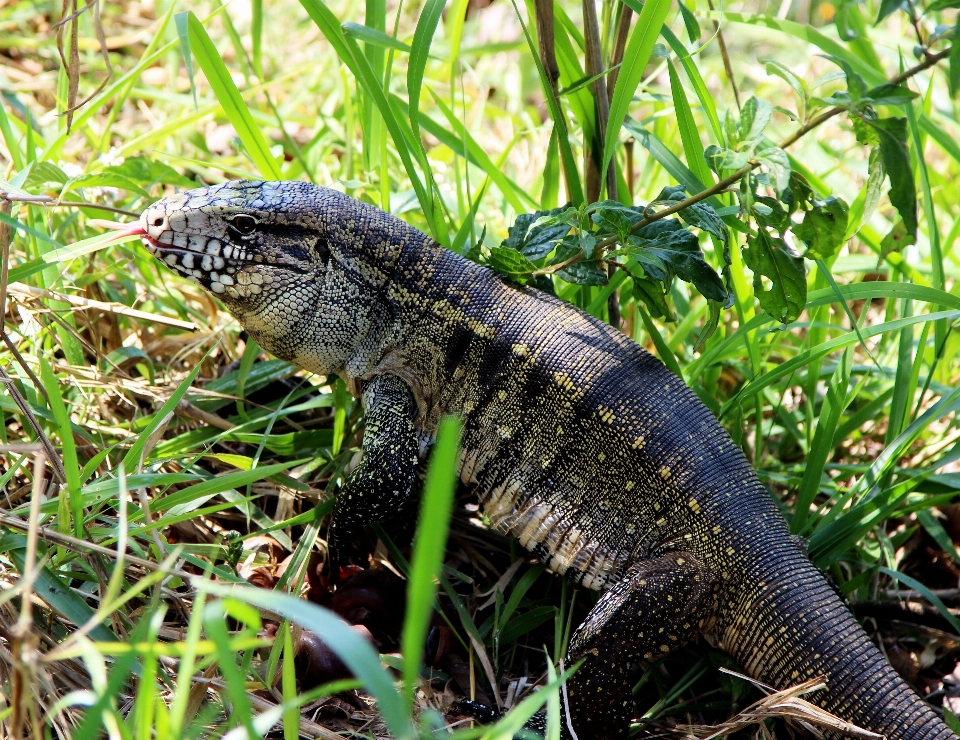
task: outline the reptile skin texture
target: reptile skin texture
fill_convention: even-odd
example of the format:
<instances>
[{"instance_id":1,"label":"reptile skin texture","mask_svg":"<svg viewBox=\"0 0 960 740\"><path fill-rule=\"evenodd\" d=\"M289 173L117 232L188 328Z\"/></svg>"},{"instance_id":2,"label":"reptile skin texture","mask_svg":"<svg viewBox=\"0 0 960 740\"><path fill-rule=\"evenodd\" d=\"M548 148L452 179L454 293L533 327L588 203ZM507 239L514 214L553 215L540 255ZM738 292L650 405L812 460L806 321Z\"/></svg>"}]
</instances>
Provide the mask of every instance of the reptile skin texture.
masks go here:
<instances>
[{"instance_id":1,"label":"reptile skin texture","mask_svg":"<svg viewBox=\"0 0 960 740\"><path fill-rule=\"evenodd\" d=\"M603 594L572 638L568 662L585 661L568 683L569 714L579 739L628 737L634 668L702 635L731 654L750 676L779 689L822 675L828 688L806 697L849 722L893 738L934 740L956 737L934 712L900 679L802 549L739 448L693 392L658 360L610 326L547 294L516 285L436 244L397 218L332 190L304 183L238 181L170 196L149 207L141 217L144 245L169 267L218 296L254 339L269 352L315 373L339 375L365 408L364 458L339 490L330 537L332 559L345 558L369 522L389 520L411 497L417 466L426 456L442 415L455 414L463 420L458 466L461 482L475 492L494 528L515 537L553 570Z\"/></svg>"}]
</instances>

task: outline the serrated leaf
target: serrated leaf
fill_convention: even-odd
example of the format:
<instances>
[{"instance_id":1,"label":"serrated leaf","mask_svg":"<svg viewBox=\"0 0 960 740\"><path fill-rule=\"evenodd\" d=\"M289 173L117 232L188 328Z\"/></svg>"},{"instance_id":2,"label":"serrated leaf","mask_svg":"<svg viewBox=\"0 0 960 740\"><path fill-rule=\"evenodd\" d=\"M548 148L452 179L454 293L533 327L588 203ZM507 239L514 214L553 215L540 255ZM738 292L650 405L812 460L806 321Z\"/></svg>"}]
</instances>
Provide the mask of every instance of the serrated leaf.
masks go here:
<instances>
[{"instance_id":1,"label":"serrated leaf","mask_svg":"<svg viewBox=\"0 0 960 740\"><path fill-rule=\"evenodd\" d=\"M902 220L898 220L888 234L880 242L881 254L885 256L892 252L898 251L904 247L914 243L910 238L907 230Z\"/></svg>"},{"instance_id":2,"label":"serrated leaf","mask_svg":"<svg viewBox=\"0 0 960 740\"><path fill-rule=\"evenodd\" d=\"M758 196L751 209L751 214L760 226L774 229L782 235L791 225L787 212L778 200L765 196Z\"/></svg>"},{"instance_id":3,"label":"serrated leaf","mask_svg":"<svg viewBox=\"0 0 960 740\"><path fill-rule=\"evenodd\" d=\"M557 244L571 229L569 219L576 215L576 208L560 208L520 215L508 230L508 237L502 242L501 247L518 251L531 260L539 259L553 250Z\"/></svg>"},{"instance_id":4,"label":"serrated leaf","mask_svg":"<svg viewBox=\"0 0 960 740\"><path fill-rule=\"evenodd\" d=\"M803 222L793 229L794 234L806 244L808 249L804 256L809 259L828 259L834 255L843 243L847 228L849 208L843 200L830 195L825 201L816 203L805 215Z\"/></svg>"},{"instance_id":5,"label":"serrated leaf","mask_svg":"<svg viewBox=\"0 0 960 740\"><path fill-rule=\"evenodd\" d=\"M591 220L602 230L615 234L622 243L626 241L630 235L633 224L641 218L642 214L637 214L635 210L614 201L606 201L598 205L591 216Z\"/></svg>"},{"instance_id":6,"label":"serrated leaf","mask_svg":"<svg viewBox=\"0 0 960 740\"><path fill-rule=\"evenodd\" d=\"M44 161L34 163L30 170L24 183L25 188L31 188L49 183L54 183L61 184L66 183L69 179L68 175L60 168L50 162Z\"/></svg>"},{"instance_id":7,"label":"serrated leaf","mask_svg":"<svg viewBox=\"0 0 960 740\"><path fill-rule=\"evenodd\" d=\"M536 265L519 252L512 249L500 246L502 247L492 247L489 263L497 272L512 277L524 276L528 275L536 269Z\"/></svg>"},{"instance_id":8,"label":"serrated leaf","mask_svg":"<svg viewBox=\"0 0 960 740\"><path fill-rule=\"evenodd\" d=\"M843 70L847 83L847 91L852 102L856 103L865 97L867 93L867 86L862 76L853 69L849 62L840 57L832 55L820 55L838 65Z\"/></svg>"},{"instance_id":9,"label":"serrated leaf","mask_svg":"<svg viewBox=\"0 0 960 740\"><path fill-rule=\"evenodd\" d=\"M746 165L749 159L746 153L722 148L715 145L709 145L704 152L704 158L707 164L715 173L719 175L725 170L737 170Z\"/></svg>"},{"instance_id":10,"label":"serrated leaf","mask_svg":"<svg viewBox=\"0 0 960 740\"><path fill-rule=\"evenodd\" d=\"M556 273L558 277L568 282L584 285L601 286L606 285L608 281L608 277L606 272L597 261L583 261L574 264Z\"/></svg>"},{"instance_id":11,"label":"serrated leaf","mask_svg":"<svg viewBox=\"0 0 960 740\"><path fill-rule=\"evenodd\" d=\"M879 147L873 147L870 152L868 160L868 178L866 186L866 193L861 220L861 224L867 223L878 205L883 192L882 187L886 174L883 164L882 154Z\"/></svg>"},{"instance_id":12,"label":"serrated leaf","mask_svg":"<svg viewBox=\"0 0 960 740\"><path fill-rule=\"evenodd\" d=\"M712 206L705 202L701 201L678 212L678 216L689 225L703 230L725 243L729 237L729 232L726 225ZM654 202L681 202L687 198L685 187L681 185L664 187Z\"/></svg>"},{"instance_id":13,"label":"serrated leaf","mask_svg":"<svg viewBox=\"0 0 960 740\"><path fill-rule=\"evenodd\" d=\"M104 171L122 176L143 184L155 184L159 183L177 185L190 188L197 186L196 181L180 174L171 167L161 162L155 161L142 156L126 158L122 164L106 167Z\"/></svg>"},{"instance_id":14,"label":"serrated leaf","mask_svg":"<svg viewBox=\"0 0 960 740\"><path fill-rule=\"evenodd\" d=\"M869 90L864 97L870 100L872 105L901 105L909 103L917 97L917 93L913 92L903 83L899 84L887 83Z\"/></svg>"},{"instance_id":15,"label":"serrated leaf","mask_svg":"<svg viewBox=\"0 0 960 740\"><path fill-rule=\"evenodd\" d=\"M771 75L777 76L784 80L793 89L797 96L800 116L802 118L808 102L809 92L805 82L785 66L775 60L768 58L762 58L757 61L765 64L766 72Z\"/></svg>"},{"instance_id":16,"label":"serrated leaf","mask_svg":"<svg viewBox=\"0 0 960 740\"><path fill-rule=\"evenodd\" d=\"M581 250L588 260L594 258L594 251L598 242L597 238L591 232L581 232L579 236L579 245Z\"/></svg>"},{"instance_id":17,"label":"serrated leaf","mask_svg":"<svg viewBox=\"0 0 960 740\"><path fill-rule=\"evenodd\" d=\"M633 275L633 290L634 298L646 305L651 315L655 318L661 318L671 321L676 320L666 299L666 295L661 282Z\"/></svg>"},{"instance_id":18,"label":"serrated leaf","mask_svg":"<svg viewBox=\"0 0 960 740\"><path fill-rule=\"evenodd\" d=\"M743 251L744 260L754 274L753 285L756 296L763 310L785 325L797 319L805 305L807 289L803 259L789 251L782 239L775 237L761 227L756 236L751 235L747 237L747 246ZM764 287L763 278L767 278L771 284L770 288Z\"/></svg>"},{"instance_id":19,"label":"serrated leaf","mask_svg":"<svg viewBox=\"0 0 960 740\"><path fill-rule=\"evenodd\" d=\"M755 153L756 158L765 168L778 195L782 194L789 185L791 167L788 156L784 150L770 143L764 141L756 148Z\"/></svg>"},{"instance_id":20,"label":"serrated leaf","mask_svg":"<svg viewBox=\"0 0 960 740\"><path fill-rule=\"evenodd\" d=\"M743 104L738 130L739 142L750 142L759 138L766 127L769 123L772 116L773 108L769 102L752 97Z\"/></svg>"},{"instance_id":21,"label":"serrated leaf","mask_svg":"<svg viewBox=\"0 0 960 740\"><path fill-rule=\"evenodd\" d=\"M659 256L644 247L633 247L627 250L627 254L643 267L644 273L651 278L665 284L672 280L672 275L668 267Z\"/></svg>"},{"instance_id":22,"label":"serrated leaf","mask_svg":"<svg viewBox=\"0 0 960 740\"><path fill-rule=\"evenodd\" d=\"M685 281L693 284L698 291L707 298L723 302L728 298L722 281L714 269L707 263L699 246L699 242L696 236L687 230L675 219L663 219L652 223L637 232L635 236L638 246L642 246L657 257L679 277Z\"/></svg>"},{"instance_id":23,"label":"serrated leaf","mask_svg":"<svg viewBox=\"0 0 960 740\"><path fill-rule=\"evenodd\" d=\"M867 121L878 134L880 141L880 148L884 166L890 181L889 199L900 214L909 244L915 243L917 230L917 199L915 183L907 145L907 123L905 118L887 118Z\"/></svg>"}]
</instances>

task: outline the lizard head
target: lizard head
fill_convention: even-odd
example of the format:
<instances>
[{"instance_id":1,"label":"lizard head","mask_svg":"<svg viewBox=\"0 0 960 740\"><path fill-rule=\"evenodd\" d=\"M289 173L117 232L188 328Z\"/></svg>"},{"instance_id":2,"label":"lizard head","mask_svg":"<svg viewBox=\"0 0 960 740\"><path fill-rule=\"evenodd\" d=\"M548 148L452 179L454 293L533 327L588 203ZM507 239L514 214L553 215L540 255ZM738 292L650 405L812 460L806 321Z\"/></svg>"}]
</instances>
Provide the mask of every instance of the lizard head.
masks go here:
<instances>
[{"instance_id":1,"label":"lizard head","mask_svg":"<svg viewBox=\"0 0 960 740\"><path fill-rule=\"evenodd\" d=\"M400 247L395 238L398 221L339 192L302 182L235 181L169 196L148 207L141 216L139 233L146 248L171 269L215 294L261 346L279 356L319 373L340 372L366 337L376 329L372 303L393 269Z\"/></svg>"}]
</instances>

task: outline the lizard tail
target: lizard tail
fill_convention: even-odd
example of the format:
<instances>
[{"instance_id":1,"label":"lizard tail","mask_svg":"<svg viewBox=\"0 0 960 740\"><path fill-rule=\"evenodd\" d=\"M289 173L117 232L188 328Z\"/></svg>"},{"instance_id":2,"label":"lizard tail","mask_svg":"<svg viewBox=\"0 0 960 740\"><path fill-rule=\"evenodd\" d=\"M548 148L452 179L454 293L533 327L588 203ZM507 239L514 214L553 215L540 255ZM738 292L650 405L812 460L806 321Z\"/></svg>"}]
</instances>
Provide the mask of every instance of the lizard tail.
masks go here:
<instances>
[{"instance_id":1,"label":"lizard tail","mask_svg":"<svg viewBox=\"0 0 960 740\"><path fill-rule=\"evenodd\" d=\"M842 718L861 727L884 735L890 740L952 740L957 737L936 714L897 674L851 614L821 572L808 562L798 561L776 581L768 581L749 603L731 613L723 638L724 646L754 678L780 689L817 677L825 677L827 688L804 697Z\"/></svg>"}]
</instances>

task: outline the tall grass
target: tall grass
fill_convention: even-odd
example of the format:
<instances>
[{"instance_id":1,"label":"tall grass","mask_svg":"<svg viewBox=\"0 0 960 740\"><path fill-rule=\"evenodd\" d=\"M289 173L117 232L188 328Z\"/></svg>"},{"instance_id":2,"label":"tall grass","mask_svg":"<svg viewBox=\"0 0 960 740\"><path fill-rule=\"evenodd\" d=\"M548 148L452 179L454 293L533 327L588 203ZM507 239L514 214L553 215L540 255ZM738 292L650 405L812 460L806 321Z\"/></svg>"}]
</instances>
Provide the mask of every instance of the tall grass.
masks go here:
<instances>
[{"instance_id":1,"label":"tall grass","mask_svg":"<svg viewBox=\"0 0 960 740\"><path fill-rule=\"evenodd\" d=\"M889 589L907 588L957 628L941 570L927 574L911 554L922 536L950 562L960 560L944 511L958 498L958 271L960 132L954 99L960 63L948 49L955 16L948 3L921 4L916 18L886 2L793 4L752 0L733 5L605 0L592 15L574 2L365 4L304 0L299 4L102 4L107 67L91 8L62 26L63 65L57 52L58 3L11 4L0 9L0 162L3 329L0 549L0 660L5 699L0 717L11 736L179 738L265 735L282 720L284 737L334 735L300 711L319 697L361 686L395 738L441 732L422 656L432 622L444 619L469 664L470 686L515 706L500 723L456 734L507 738L544 705L555 737L563 658L571 631L593 598L526 562L495 572L445 559L445 543L466 553L483 517L453 504L454 424L444 427L436 446L410 563L384 535L388 559L408 580L398 674L385 668L375 649L328 611L299 597L337 485L356 449L363 414L338 381L313 377L291 384L296 368L266 357L212 299L168 273L134 242L103 244L98 219L132 217L161 193L236 177L311 179L398 214L452 249L612 322L660 356L720 417L781 503L793 531L809 539L810 554L853 601L872 602ZM720 719L733 714L746 689L715 669L724 659L712 651L670 669L651 667L638 690L641 715L653 721L689 711ZM302 628L319 632L356 677L297 694L293 654ZM257 566L275 574L272 592L247 585ZM278 624L273 640L264 638L264 619ZM64 117L74 86L79 109ZM524 561L524 552L487 555Z\"/></svg>"}]
</instances>

